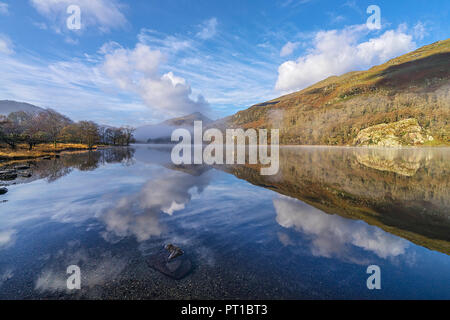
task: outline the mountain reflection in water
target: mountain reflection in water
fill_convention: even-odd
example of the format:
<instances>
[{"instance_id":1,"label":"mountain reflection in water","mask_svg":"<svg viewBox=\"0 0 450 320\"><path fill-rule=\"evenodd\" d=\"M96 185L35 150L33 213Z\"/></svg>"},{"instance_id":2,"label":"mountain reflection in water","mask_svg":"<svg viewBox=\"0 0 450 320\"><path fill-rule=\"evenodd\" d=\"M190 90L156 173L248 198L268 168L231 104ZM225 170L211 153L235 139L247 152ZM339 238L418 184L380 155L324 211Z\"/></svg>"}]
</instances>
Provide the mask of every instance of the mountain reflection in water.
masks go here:
<instances>
[{"instance_id":1,"label":"mountain reflection in water","mask_svg":"<svg viewBox=\"0 0 450 320\"><path fill-rule=\"evenodd\" d=\"M369 224L377 226L388 232L398 235L423 246L449 254L450 250L450 162L450 152L447 148L437 149L424 149L408 148L400 149L378 148L340 148L312 147L308 148L286 147L280 149L280 170L277 176L260 176L254 168L242 166L226 167L222 169L254 184L266 187L284 195L298 199L326 213L339 215L346 218L365 220Z\"/></svg>"},{"instance_id":2,"label":"mountain reflection in water","mask_svg":"<svg viewBox=\"0 0 450 320\"><path fill-rule=\"evenodd\" d=\"M261 176L258 167L241 165L231 166L174 166L170 160L171 146L153 145L137 145L129 148L113 148L90 152L64 154L57 160L30 161L32 176L8 182L9 192L0 198L0 223L0 298L58 298L66 299L89 298L244 298L450 298L448 273L450 245L449 149L399 149L304 147L281 147L280 152L280 172L275 176ZM194 271L185 279L175 282L149 268L144 259L169 242L179 244L194 262ZM374 263L380 265L385 275L382 292L367 291L365 267ZM82 269L82 291L67 292L65 268L73 263Z\"/></svg>"}]
</instances>

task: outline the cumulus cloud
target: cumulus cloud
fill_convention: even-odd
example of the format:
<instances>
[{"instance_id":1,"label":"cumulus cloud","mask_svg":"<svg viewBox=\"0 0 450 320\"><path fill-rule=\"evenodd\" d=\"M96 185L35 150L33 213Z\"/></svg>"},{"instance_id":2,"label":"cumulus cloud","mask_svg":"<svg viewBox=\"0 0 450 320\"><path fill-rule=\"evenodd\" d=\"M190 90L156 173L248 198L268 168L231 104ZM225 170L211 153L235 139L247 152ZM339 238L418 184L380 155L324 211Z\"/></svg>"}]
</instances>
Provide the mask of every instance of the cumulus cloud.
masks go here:
<instances>
[{"instance_id":1,"label":"cumulus cloud","mask_svg":"<svg viewBox=\"0 0 450 320\"><path fill-rule=\"evenodd\" d=\"M6 54L8 55L14 53L13 46L13 45L10 39L6 35L0 34L0 54Z\"/></svg>"},{"instance_id":2,"label":"cumulus cloud","mask_svg":"<svg viewBox=\"0 0 450 320\"><path fill-rule=\"evenodd\" d=\"M379 36L361 42L361 38L366 35L368 31L366 26L353 26L340 30L321 31L316 33L313 40L312 47L307 54L301 56L296 60L287 61L280 66L278 70L278 78L276 84L276 89L283 92L290 92L302 89L314 83L333 75L339 75L350 71L366 69L370 67L384 62L392 58L410 51L416 48L416 44L413 40L413 36L408 34L401 28L394 30L388 30Z\"/></svg>"},{"instance_id":3,"label":"cumulus cloud","mask_svg":"<svg viewBox=\"0 0 450 320\"><path fill-rule=\"evenodd\" d=\"M121 48L114 49L105 55L103 69L107 75L113 79L122 89L139 94L148 107L171 116L183 115L195 112L207 112L209 108L207 101L200 94L195 101L190 96L192 91L190 86L185 79L177 76L171 71L160 76L159 69L160 65L165 61L165 55L159 50L152 50L149 46L139 43L133 50Z\"/></svg>"},{"instance_id":4,"label":"cumulus cloud","mask_svg":"<svg viewBox=\"0 0 450 320\"><path fill-rule=\"evenodd\" d=\"M39 13L56 24L55 28L59 31L62 25L65 25L66 20L69 16L66 11L69 5L78 5L81 10L81 28L83 29L90 26L98 26L103 32L122 27L126 24L127 20L122 12L123 6L118 0L30 0L32 5L34 6Z\"/></svg>"},{"instance_id":5,"label":"cumulus cloud","mask_svg":"<svg viewBox=\"0 0 450 320\"><path fill-rule=\"evenodd\" d=\"M206 21L201 25L201 30L195 35L198 37L205 40L208 39L212 38L216 34L216 30L218 23L217 19L213 17L213 18L210 19Z\"/></svg>"},{"instance_id":6,"label":"cumulus cloud","mask_svg":"<svg viewBox=\"0 0 450 320\"><path fill-rule=\"evenodd\" d=\"M1 2L0 3L0 14L6 15L9 14L9 8L7 3Z\"/></svg>"},{"instance_id":7,"label":"cumulus cloud","mask_svg":"<svg viewBox=\"0 0 450 320\"><path fill-rule=\"evenodd\" d=\"M280 52L280 56L283 57L291 55L298 46L300 44L297 42L291 42L289 41L283 46Z\"/></svg>"},{"instance_id":8,"label":"cumulus cloud","mask_svg":"<svg viewBox=\"0 0 450 320\"><path fill-rule=\"evenodd\" d=\"M359 221L349 220L336 215L329 215L311 206L298 201L285 197L273 200L274 206L277 213L277 221L283 228L293 228L306 234L311 238L311 251L314 256L329 257L336 257L351 261L358 262L350 254L351 247L357 247L373 253L382 258L395 257L404 254L408 246L408 242L402 239L389 234L378 228L366 224Z\"/></svg>"}]
</instances>

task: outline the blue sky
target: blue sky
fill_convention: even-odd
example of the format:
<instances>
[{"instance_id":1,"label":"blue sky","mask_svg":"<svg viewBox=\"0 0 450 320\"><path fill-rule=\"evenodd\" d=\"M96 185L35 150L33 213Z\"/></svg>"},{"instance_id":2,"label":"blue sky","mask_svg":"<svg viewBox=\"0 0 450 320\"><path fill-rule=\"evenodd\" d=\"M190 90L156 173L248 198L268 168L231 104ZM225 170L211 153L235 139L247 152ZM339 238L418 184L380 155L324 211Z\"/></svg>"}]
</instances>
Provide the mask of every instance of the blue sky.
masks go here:
<instances>
[{"instance_id":1,"label":"blue sky","mask_svg":"<svg viewBox=\"0 0 450 320\"><path fill-rule=\"evenodd\" d=\"M158 122L167 118L200 111L215 119L232 114L249 106L305 87L329 76L355 70L363 70L421 46L450 37L449 1L380 1L274 0L270 1L154 0L0 0L0 98L29 102L44 107L52 107L76 120L87 119L111 125L138 125ZM381 15L381 29L367 29L366 22L370 15L366 12L368 5L378 5ZM66 10L71 4L80 7L81 30L68 29L66 21L70 15Z\"/></svg>"}]
</instances>

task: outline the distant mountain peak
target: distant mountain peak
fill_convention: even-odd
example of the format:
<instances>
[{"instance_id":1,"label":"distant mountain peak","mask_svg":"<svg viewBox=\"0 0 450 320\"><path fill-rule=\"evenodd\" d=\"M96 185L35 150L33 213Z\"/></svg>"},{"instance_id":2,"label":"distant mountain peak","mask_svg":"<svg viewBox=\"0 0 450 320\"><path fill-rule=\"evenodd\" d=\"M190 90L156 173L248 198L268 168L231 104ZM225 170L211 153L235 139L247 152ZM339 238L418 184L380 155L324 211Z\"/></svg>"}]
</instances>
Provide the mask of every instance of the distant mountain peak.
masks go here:
<instances>
[{"instance_id":1,"label":"distant mountain peak","mask_svg":"<svg viewBox=\"0 0 450 320\"><path fill-rule=\"evenodd\" d=\"M46 110L42 108L28 103L15 101L11 100L0 100L0 115L4 115L6 116L13 112L23 111L25 112L34 113L38 113L43 111Z\"/></svg>"},{"instance_id":2,"label":"distant mountain peak","mask_svg":"<svg viewBox=\"0 0 450 320\"><path fill-rule=\"evenodd\" d=\"M134 135L137 141L142 142L146 142L158 139L163 142L170 142L170 137L174 128L179 127L185 128L191 131L194 125L194 121L202 121L204 125L214 122L209 118L204 115L200 112L194 112L194 113L179 117L166 120L158 124L154 125L147 125L136 128Z\"/></svg>"},{"instance_id":3,"label":"distant mountain peak","mask_svg":"<svg viewBox=\"0 0 450 320\"><path fill-rule=\"evenodd\" d=\"M175 118L169 119L161 123L162 125L177 126L192 126L194 125L194 121L201 121L206 124L208 124L212 122L212 120L201 113L199 112L195 112L193 113L188 115Z\"/></svg>"}]
</instances>

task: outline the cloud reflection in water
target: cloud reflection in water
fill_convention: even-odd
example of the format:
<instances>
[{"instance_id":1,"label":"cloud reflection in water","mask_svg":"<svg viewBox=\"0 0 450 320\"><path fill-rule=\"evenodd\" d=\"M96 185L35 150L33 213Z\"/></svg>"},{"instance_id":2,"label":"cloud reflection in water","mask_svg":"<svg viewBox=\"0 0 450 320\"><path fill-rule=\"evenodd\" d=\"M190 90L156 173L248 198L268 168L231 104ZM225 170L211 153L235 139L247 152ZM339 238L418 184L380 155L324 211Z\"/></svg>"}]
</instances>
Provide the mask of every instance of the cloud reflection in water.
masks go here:
<instances>
[{"instance_id":1,"label":"cloud reflection in water","mask_svg":"<svg viewBox=\"0 0 450 320\"><path fill-rule=\"evenodd\" d=\"M208 184L210 180L210 176L207 172L199 176L193 176L183 173L174 171L162 174L144 185L140 192L134 195L124 197L118 201L117 206L107 211L107 212L99 218L105 223L107 231L119 237L134 236L139 242L147 240L153 236L160 236L164 229L158 218L161 212L171 215L177 211L183 210L191 199L192 195L191 190L196 189L200 194ZM110 235L105 235L105 239L108 239Z\"/></svg>"},{"instance_id":2,"label":"cloud reflection in water","mask_svg":"<svg viewBox=\"0 0 450 320\"><path fill-rule=\"evenodd\" d=\"M379 257L384 259L404 255L409 244L409 242L385 232L378 228L359 221L346 219L336 215L329 215L305 203L284 196L273 200L274 205L277 215L276 219L279 225L285 228L292 228L307 235L311 240L310 250L313 255L323 257L330 258L335 257L356 263L361 262L351 256L351 248L356 247L373 253ZM283 235L280 241L285 244L291 244L292 240Z\"/></svg>"}]
</instances>

